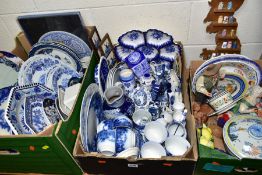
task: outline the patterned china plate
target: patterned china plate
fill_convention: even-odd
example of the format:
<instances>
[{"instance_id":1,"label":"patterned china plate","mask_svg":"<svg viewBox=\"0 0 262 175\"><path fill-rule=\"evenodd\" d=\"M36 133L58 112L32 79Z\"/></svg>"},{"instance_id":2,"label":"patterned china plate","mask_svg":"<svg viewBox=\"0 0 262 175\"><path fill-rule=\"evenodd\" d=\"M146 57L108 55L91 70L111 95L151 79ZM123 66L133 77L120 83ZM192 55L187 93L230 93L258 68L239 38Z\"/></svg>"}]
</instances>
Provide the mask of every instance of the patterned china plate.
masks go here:
<instances>
[{"instance_id":1,"label":"patterned china plate","mask_svg":"<svg viewBox=\"0 0 262 175\"><path fill-rule=\"evenodd\" d=\"M62 31L53 31L46 33L40 37L39 42L54 42L61 43L65 45L76 53L80 59L80 60L85 57L90 57L91 55L91 50L87 44L80 38L70 33Z\"/></svg>"},{"instance_id":2,"label":"patterned china plate","mask_svg":"<svg viewBox=\"0 0 262 175\"><path fill-rule=\"evenodd\" d=\"M109 71L109 69L106 58L103 55L100 59L100 61L98 65L98 83L101 94L103 94L106 88L106 82Z\"/></svg>"},{"instance_id":3,"label":"patterned china plate","mask_svg":"<svg viewBox=\"0 0 262 175\"><path fill-rule=\"evenodd\" d=\"M19 68L19 66L13 62L5 58L0 58L0 89L8 86L12 86L16 84L17 83Z\"/></svg>"},{"instance_id":4,"label":"patterned china plate","mask_svg":"<svg viewBox=\"0 0 262 175\"><path fill-rule=\"evenodd\" d=\"M118 40L119 44L127 48L134 49L138 48L140 46L145 45L145 40L143 32L137 30L134 30L127 32L121 36L120 36Z\"/></svg>"},{"instance_id":5,"label":"patterned china plate","mask_svg":"<svg viewBox=\"0 0 262 175\"><path fill-rule=\"evenodd\" d=\"M82 102L80 114L80 134L84 151L89 152L96 151L96 140L97 126L99 122L103 120L103 101L101 96L99 92L99 88L96 83L91 83L88 87L85 92Z\"/></svg>"},{"instance_id":6,"label":"patterned china plate","mask_svg":"<svg viewBox=\"0 0 262 175\"><path fill-rule=\"evenodd\" d=\"M230 152L236 156L240 159L244 158L261 159L262 159L262 120L261 118L245 115L239 115L241 116L236 116L229 119L224 126L223 131L223 136L225 143L230 151Z\"/></svg>"},{"instance_id":7,"label":"patterned china plate","mask_svg":"<svg viewBox=\"0 0 262 175\"><path fill-rule=\"evenodd\" d=\"M13 62L19 66L24 62L22 59L15 55L9 52L5 51L0 51L0 53L4 55L4 57L2 57Z\"/></svg>"},{"instance_id":8,"label":"patterned china plate","mask_svg":"<svg viewBox=\"0 0 262 175\"><path fill-rule=\"evenodd\" d=\"M160 49L160 55L159 53L160 58L166 61L174 62L177 58L177 57L181 56L179 54L179 49L177 45L173 44L166 46Z\"/></svg>"},{"instance_id":9,"label":"patterned china plate","mask_svg":"<svg viewBox=\"0 0 262 175\"><path fill-rule=\"evenodd\" d=\"M80 59L71 49L64 45L57 43L38 43L36 44L35 44L29 53L29 57L31 57L35 55L42 54L50 55L60 60L64 63L70 66L76 70L76 71L81 72L82 70L82 66L80 60Z\"/></svg>"},{"instance_id":10,"label":"patterned china plate","mask_svg":"<svg viewBox=\"0 0 262 175\"><path fill-rule=\"evenodd\" d=\"M149 62L157 58L159 54L158 50L154 47L152 46L146 45L142 45L144 46L139 47L137 50L141 51L144 55L148 62Z\"/></svg>"},{"instance_id":11,"label":"patterned china plate","mask_svg":"<svg viewBox=\"0 0 262 175\"><path fill-rule=\"evenodd\" d=\"M17 86L13 88L12 89L8 98L8 106L5 114L5 118L12 130L15 135L22 134L32 134L35 132L25 124L24 113L24 109L25 109L24 105L24 101L26 97L34 95L41 95L45 98L46 97L52 97L52 100L56 98L55 92L50 89L38 83L22 86Z\"/></svg>"},{"instance_id":12,"label":"patterned china plate","mask_svg":"<svg viewBox=\"0 0 262 175\"><path fill-rule=\"evenodd\" d=\"M145 37L146 35L146 41L148 45L154 46L159 49L160 48L164 47L172 43L173 43L173 39L172 36L168 35L168 34L156 29L150 29L146 32Z\"/></svg>"},{"instance_id":13,"label":"patterned china plate","mask_svg":"<svg viewBox=\"0 0 262 175\"><path fill-rule=\"evenodd\" d=\"M12 88L12 86L11 86L4 88L0 89L0 135L11 135L12 133L12 131L9 125L6 121L4 117L5 112L8 104L8 97L10 92Z\"/></svg>"},{"instance_id":14,"label":"patterned china plate","mask_svg":"<svg viewBox=\"0 0 262 175\"><path fill-rule=\"evenodd\" d=\"M133 52L135 51L132 49L126 48L120 45L119 45L115 47L116 58L120 61L123 62L125 62L125 59Z\"/></svg>"}]
</instances>

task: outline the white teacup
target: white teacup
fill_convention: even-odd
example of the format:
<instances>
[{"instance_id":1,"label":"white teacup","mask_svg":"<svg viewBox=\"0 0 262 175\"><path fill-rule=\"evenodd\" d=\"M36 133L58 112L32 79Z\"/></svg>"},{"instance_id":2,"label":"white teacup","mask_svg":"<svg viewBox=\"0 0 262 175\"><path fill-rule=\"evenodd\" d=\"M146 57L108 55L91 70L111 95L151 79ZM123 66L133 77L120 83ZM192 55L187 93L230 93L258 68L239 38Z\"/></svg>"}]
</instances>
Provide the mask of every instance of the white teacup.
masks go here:
<instances>
[{"instance_id":1,"label":"white teacup","mask_svg":"<svg viewBox=\"0 0 262 175\"><path fill-rule=\"evenodd\" d=\"M132 119L138 129L143 129L147 123L151 121L152 119L151 113L143 109L138 109L140 110L136 110L133 114Z\"/></svg>"},{"instance_id":2,"label":"white teacup","mask_svg":"<svg viewBox=\"0 0 262 175\"><path fill-rule=\"evenodd\" d=\"M187 134L185 127L181 124L177 123L175 123L171 125L168 127L168 132L169 136L176 135L174 136L178 136L186 138Z\"/></svg>"},{"instance_id":3,"label":"white teacup","mask_svg":"<svg viewBox=\"0 0 262 175\"><path fill-rule=\"evenodd\" d=\"M167 136L168 135L167 130L163 124L157 121L154 121L147 123L144 130L145 136L149 141L153 141L158 143L162 143L166 140Z\"/></svg>"},{"instance_id":4,"label":"white teacup","mask_svg":"<svg viewBox=\"0 0 262 175\"><path fill-rule=\"evenodd\" d=\"M165 142L165 147L168 153L174 156L180 156L184 155L186 151L190 148L190 144L185 138L177 136L170 136Z\"/></svg>"},{"instance_id":5,"label":"white teacup","mask_svg":"<svg viewBox=\"0 0 262 175\"><path fill-rule=\"evenodd\" d=\"M141 157L144 158L161 158L162 156L166 156L166 152L162 145L158 143L151 141L144 143L141 149Z\"/></svg>"}]
</instances>

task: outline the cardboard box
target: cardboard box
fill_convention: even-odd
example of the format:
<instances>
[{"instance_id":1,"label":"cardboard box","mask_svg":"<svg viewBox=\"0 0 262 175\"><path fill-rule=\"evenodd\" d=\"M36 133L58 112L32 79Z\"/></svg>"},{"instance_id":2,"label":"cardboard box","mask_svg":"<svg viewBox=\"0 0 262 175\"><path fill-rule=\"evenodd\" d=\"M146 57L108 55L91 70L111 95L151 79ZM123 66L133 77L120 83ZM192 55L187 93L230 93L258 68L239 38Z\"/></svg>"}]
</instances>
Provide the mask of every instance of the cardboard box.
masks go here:
<instances>
[{"instance_id":1,"label":"cardboard box","mask_svg":"<svg viewBox=\"0 0 262 175\"><path fill-rule=\"evenodd\" d=\"M198 175L212 175L216 174L217 175L228 174L232 175L249 174L255 175L262 174L262 160L248 159L247 158L240 160L235 157L217 150L209 148L205 146L199 144L199 141L198 144L198 150L199 156L195 173ZM191 81L196 70L204 61L192 61L191 64L190 69L190 73ZM190 89L191 109L192 111L192 105L194 101L194 96L191 90L191 86L190 84ZM255 61L261 66L262 66L262 60L257 60L259 61ZM193 114L193 111L190 112Z\"/></svg>"},{"instance_id":2,"label":"cardboard box","mask_svg":"<svg viewBox=\"0 0 262 175\"><path fill-rule=\"evenodd\" d=\"M83 151L81 144L81 139L79 134L74 148L73 155L83 170L83 171L92 174L122 174L126 175L131 174L135 175L142 174L162 174L167 175L169 174L192 175L195 168L196 163L198 155L197 150L195 129L195 125L193 116L189 113L187 119L187 124L186 126L188 134L188 139L192 147L186 154L184 157L162 157L162 159L145 159L141 158L137 159L131 159L111 157L107 157L100 154L96 152L87 153ZM187 109L191 108L190 107L188 90L189 70L184 71L183 78L183 92L184 102Z\"/></svg>"},{"instance_id":3,"label":"cardboard box","mask_svg":"<svg viewBox=\"0 0 262 175\"><path fill-rule=\"evenodd\" d=\"M82 100L84 93L89 84L94 82L94 77L89 75L93 75L95 66L98 62L98 55L96 51L93 51L91 58L90 67L86 70L78 96L72 112L68 120L67 121L63 121L51 126L40 134L34 135L20 135L0 136L0 172L5 173L35 173L58 174L83 174L81 169L72 156L72 154L80 124L80 118L79 120ZM24 49L26 52L30 48L27 43L24 35L21 33L18 37L21 45L19 49L14 49L17 51ZM19 52L18 55L22 55L25 53Z\"/></svg>"}]
</instances>

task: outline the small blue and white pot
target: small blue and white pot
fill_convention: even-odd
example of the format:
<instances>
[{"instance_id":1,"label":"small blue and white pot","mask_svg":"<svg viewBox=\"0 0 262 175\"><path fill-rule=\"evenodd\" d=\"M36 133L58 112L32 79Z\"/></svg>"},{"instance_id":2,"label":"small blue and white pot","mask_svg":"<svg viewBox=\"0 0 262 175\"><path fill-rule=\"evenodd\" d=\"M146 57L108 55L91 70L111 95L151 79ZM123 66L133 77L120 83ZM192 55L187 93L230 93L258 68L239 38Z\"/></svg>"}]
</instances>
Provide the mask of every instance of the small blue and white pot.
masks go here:
<instances>
[{"instance_id":1,"label":"small blue and white pot","mask_svg":"<svg viewBox=\"0 0 262 175\"><path fill-rule=\"evenodd\" d=\"M127 117L123 115L121 116L119 116L115 118L113 122L114 124L114 128L118 128L120 127L124 128L124 127L128 128L132 128L133 126L133 124L131 120Z\"/></svg>"},{"instance_id":2,"label":"small blue and white pot","mask_svg":"<svg viewBox=\"0 0 262 175\"><path fill-rule=\"evenodd\" d=\"M114 130L101 130L97 135L97 148L98 152L99 152L106 156L113 156L116 152L116 131Z\"/></svg>"},{"instance_id":3,"label":"small blue and white pot","mask_svg":"<svg viewBox=\"0 0 262 175\"><path fill-rule=\"evenodd\" d=\"M131 68L136 76L139 77L143 76L145 73L149 73L150 71L150 66L147 61L144 55L140 51L136 51L132 53L125 59L125 61L129 68Z\"/></svg>"},{"instance_id":4,"label":"small blue and white pot","mask_svg":"<svg viewBox=\"0 0 262 175\"><path fill-rule=\"evenodd\" d=\"M136 84L135 81L135 77L133 71L130 69L124 69L120 71L120 75L119 76L121 83L122 81L122 85L123 85L126 92L126 93L130 92L134 89Z\"/></svg>"},{"instance_id":5,"label":"small blue and white pot","mask_svg":"<svg viewBox=\"0 0 262 175\"><path fill-rule=\"evenodd\" d=\"M116 141L115 143L116 153L119 153L129 148L137 146L136 145L136 136L135 132L132 129L128 128L117 128L116 131Z\"/></svg>"}]
</instances>

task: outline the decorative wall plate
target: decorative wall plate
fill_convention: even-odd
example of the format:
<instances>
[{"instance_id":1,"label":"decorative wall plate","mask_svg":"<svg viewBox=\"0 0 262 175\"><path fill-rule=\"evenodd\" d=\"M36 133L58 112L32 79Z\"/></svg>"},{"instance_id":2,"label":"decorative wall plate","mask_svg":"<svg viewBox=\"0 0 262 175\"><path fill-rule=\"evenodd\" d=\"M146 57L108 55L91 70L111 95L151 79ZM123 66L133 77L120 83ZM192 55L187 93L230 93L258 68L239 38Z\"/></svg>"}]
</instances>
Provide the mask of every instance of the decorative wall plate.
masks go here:
<instances>
[{"instance_id":1,"label":"decorative wall plate","mask_svg":"<svg viewBox=\"0 0 262 175\"><path fill-rule=\"evenodd\" d=\"M147 44L150 45L154 46L159 49L160 48L164 47L172 43L173 43L173 39L172 36L168 35L168 34L156 29L149 29L145 34Z\"/></svg>"},{"instance_id":2,"label":"decorative wall plate","mask_svg":"<svg viewBox=\"0 0 262 175\"><path fill-rule=\"evenodd\" d=\"M138 47L143 45L145 44L145 40L143 32L142 32L138 30L134 30L127 32L121 36L120 36L118 40L119 44L127 48L134 49L138 48Z\"/></svg>"},{"instance_id":3,"label":"decorative wall plate","mask_svg":"<svg viewBox=\"0 0 262 175\"><path fill-rule=\"evenodd\" d=\"M17 86L12 89L9 96L7 110L5 114L5 118L7 122L10 126L12 130L15 135L22 134L32 134L35 132L25 124L24 113L24 109L25 109L24 105L24 101L27 96L37 95L41 95L44 97L48 97L52 96L53 100L57 97L54 92L50 89L38 83L22 86Z\"/></svg>"},{"instance_id":4,"label":"decorative wall plate","mask_svg":"<svg viewBox=\"0 0 262 175\"><path fill-rule=\"evenodd\" d=\"M232 154L236 156L240 159L244 158L261 159L262 159L262 119L260 118L247 115L239 115L241 116L236 116L229 119L226 123L223 128L223 136L225 143Z\"/></svg>"},{"instance_id":5,"label":"decorative wall plate","mask_svg":"<svg viewBox=\"0 0 262 175\"><path fill-rule=\"evenodd\" d=\"M47 33L46 33L40 37L39 41L37 42L54 42L61 43L65 45L71 49L77 54L81 61L82 58L91 56L91 50L87 44L80 38L70 33L62 31L52 31Z\"/></svg>"},{"instance_id":6,"label":"decorative wall plate","mask_svg":"<svg viewBox=\"0 0 262 175\"><path fill-rule=\"evenodd\" d=\"M5 58L0 58L0 89L5 87L15 85L17 83L19 68L19 66L13 62Z\"/></svg>"},{"instance_id":7,"label":"decorative wall plate","mask_svg":"<svg viewBox=\"0 0 262 175\"><path fill-rule=\"evenodd\" d=\"M97 126L100 121L102 121L103 117L103 103L102 98L99 92L99 87L95 84L94 83L89 85L85 92L82 102L80 116L80 134L84 151L89 152L96 151L96 140Z\"/></svg>"},{"instance_id":8,"label":"decorative wall plate","mask_svg":"<svg viewBox=\"0 0 262 175\"><path fill-rule=\"evenodd\" d=\"M173 44L166 46L160 49L160 52L159 57L163 60L171 62L174 62L177 58L178 56L179 58L179 49L177 45Z\"/></svg>"},{"instance_id":9,"label":"decorative wall plate","mask_svg":"<svg viewBox=\"0 0 262 175\"><path fill-rule=\"evenodd\" d=\"M71 49L64 45L57 43L38 43L34 45L29 53L29 57L40 54L45 54L50 55L60 60L64 63L70 66L79 72L83 71L82 70L82 66L80 60L80 59Z\"/></svg>"}]
</instances>

